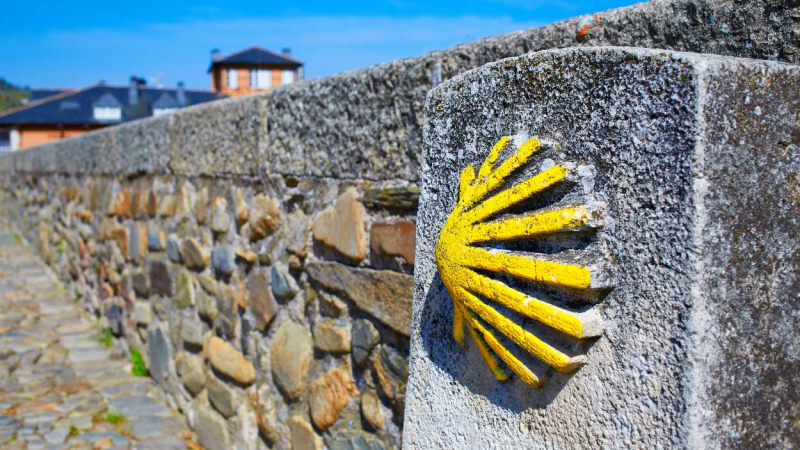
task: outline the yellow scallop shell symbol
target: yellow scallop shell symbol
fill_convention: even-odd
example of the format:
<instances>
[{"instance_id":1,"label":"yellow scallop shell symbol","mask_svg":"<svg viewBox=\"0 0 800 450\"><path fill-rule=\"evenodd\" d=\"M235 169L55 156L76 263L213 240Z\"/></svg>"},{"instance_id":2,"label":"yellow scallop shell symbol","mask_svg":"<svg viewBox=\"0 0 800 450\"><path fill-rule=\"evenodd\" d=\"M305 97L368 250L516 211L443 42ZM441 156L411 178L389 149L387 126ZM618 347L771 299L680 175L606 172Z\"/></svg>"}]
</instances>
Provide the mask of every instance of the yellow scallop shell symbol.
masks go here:
<instances>
[{"instance_id":1,"label":"yellow scallop shell symbol","mask_svg":"<svg viewBox=\"0 0 800 450\"><path fill-rule=\"evenodd\" d=\"M603 224L597 208L581 205L542 209L522 214L501 215L505 210L564 181L570 174L570 164L554 165L513 186L506 186L510 176L542 148L537 138L528 139L509 157L497 164L509 143L509 137L503 137L496 143L476 174L473 166L466 167L461 174L458 202L442 229L436 245L435 258L439 274L453 301L453 338L462 345L465 326L488 367L499 380L504 381L510 377L509 369L531 386L538 387L542 381L503 344L496 333L500 333L520 348L560 372L572 372L586 362L585 355L569 356L545 342L493 308L495 303L565 334L579 339L599 336L602 332L602 320L594 308L581 313L569 311L523 293L485 273L496 273L569 290L588 290L607 287L609 278L602 273L601 264L575 265L575 258L559 258L560 255L529 253L491 248L485 245L497 241L517 241L568 232L597 228Z\"/></svg>"}]
</instances>

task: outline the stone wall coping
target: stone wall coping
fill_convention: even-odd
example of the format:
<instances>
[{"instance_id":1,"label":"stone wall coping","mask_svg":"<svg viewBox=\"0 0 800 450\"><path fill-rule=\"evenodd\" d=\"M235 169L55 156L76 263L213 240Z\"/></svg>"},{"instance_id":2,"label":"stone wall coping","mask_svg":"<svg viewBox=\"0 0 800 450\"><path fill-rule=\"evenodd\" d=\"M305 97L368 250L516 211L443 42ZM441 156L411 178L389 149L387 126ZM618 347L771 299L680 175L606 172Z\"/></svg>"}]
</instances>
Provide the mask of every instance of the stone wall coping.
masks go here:
<instances>
[{"instance_id":1,"label":"stone wall coping","mask_svg":"<svg viewBox=\"0 0 800 450\"><path fill-rule=\"evenodd\" d=\"M764 412L790 410L796 402L787 386L796 384L793 330L800 321L783 316L800 283L796 189L800 155L797 151L800 65L760 60L627 47L599 47L543 51L492 63L449 80L428 94L417 228L410 366L403 440L404 448L477 448L669 447L730 448L796 441L796 433ZM538 234L533 221L522 222L538 213L554 212L569 216L574 207L603 220L578 231L593 236L577 247L565 239L552 248L547 239L569 227ZM503 340L486 341L500 358L510 354L542 379L528 378L518 364L510 380L499 382L507 373L490 371L491 359L481 356L480 341L470 338L455 310L475 312L472 330L488 329ZM567 332L546 315L527 314L510 306L514 292L555 305L580 318L582 335L564 341ZM523 324L525 331L570 355L559 361L531 356L537 349L508 323ZM525 183L557 166L573 177L560 186ZM562 261L586 271L565 275L526 265L534 261ZM476 236L490 228L492 235L473 246L456 236ZM507 247L514 221L530 228ZM470 223L458 219L477 211L486 215ZM453 287L476 293L473 297L453 295ZM527 161L504 175L503 170L521 161ZM462 199L481 195L474 204ZM458 345L460 331L467 345Z\"/></svg>"},{"instance_id":2,"label":"stone wall coping","mask_svg":"<svg viewBox=\"0 0 800 450\"><path fill-rule=\"evenodd\" d=\"M793 62L799 62L798 42L792 38L793 18L800 5L773 10L759 0L736 2L729 0L658 0L599 13L576 17L539 28L509 33L446 49L323 78L308 80L261 94L190 107L166 117L150 118L92 132L81 136L0 157L0 171L42 174L133 176L144 173L186 176L258 176L264 173L284 175L349 179L418 181L426 94L432 87L463 72L500 59L552 48L613 45L661 48Z\"/></svg>"}]
</instances>

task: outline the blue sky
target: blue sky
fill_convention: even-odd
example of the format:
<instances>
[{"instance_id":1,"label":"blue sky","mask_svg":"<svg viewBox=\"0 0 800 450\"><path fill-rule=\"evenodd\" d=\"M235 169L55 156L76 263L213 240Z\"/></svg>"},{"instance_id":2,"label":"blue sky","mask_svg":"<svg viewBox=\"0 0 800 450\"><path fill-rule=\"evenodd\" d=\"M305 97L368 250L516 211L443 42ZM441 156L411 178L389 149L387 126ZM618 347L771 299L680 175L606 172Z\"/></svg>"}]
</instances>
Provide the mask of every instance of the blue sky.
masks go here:
<instances>
[{"instance_id":1,"label":"blue sky","mask_svg":"<svg viewBox=\"0 0 800 450\"><path fill-rule=\"evenodd\" d=\"M289 2L234 0L218 4L207 4L195 1L153 1L117 2L4 0L0 20L0 76L16 84L34 87L80 87L103 80L113 84L125 84L132 73L169 86L182 80L190 87L208 89L210 81L206 73L211 48L219 48L223 55L254 44L277 50L290 46L293 56L306 62L306 77L318 77L420 54L485 37L546 24L569 17L634 4L633 0L451 0L445 1L417 0L384 0L362 1L340 0Z\"/></svg>"}]
</instances>

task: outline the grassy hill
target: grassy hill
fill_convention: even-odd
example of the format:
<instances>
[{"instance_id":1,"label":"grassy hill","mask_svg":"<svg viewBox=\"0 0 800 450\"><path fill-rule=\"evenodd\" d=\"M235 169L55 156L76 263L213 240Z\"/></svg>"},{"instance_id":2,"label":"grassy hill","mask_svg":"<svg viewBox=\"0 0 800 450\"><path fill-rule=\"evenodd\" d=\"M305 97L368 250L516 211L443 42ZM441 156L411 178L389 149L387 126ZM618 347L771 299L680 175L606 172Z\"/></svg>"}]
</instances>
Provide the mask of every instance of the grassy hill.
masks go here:
<instances>
[{"instance_id":1,"label":"grassy hill","mask_svg":"<svg viewBox=\"0 0 800 450\"><path fill-rule=\"evenodd\" d=\"M0 77L0 113L6 110L23 105L27 102L30 97L30 89L26 87L25 88L16 86L8 82L4 79Z\"/></svg>"}]
</instances>

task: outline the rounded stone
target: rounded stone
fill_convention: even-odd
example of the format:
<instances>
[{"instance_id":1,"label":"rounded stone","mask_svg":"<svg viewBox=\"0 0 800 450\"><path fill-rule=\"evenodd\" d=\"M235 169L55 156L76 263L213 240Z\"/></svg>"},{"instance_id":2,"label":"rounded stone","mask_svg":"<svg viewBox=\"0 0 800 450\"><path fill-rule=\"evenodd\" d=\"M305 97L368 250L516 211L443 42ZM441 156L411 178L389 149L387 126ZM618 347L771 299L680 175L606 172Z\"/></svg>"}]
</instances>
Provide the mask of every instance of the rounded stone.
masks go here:
<instances>
[{"instance_id":1,"label":"rounded stone","mask_svg":"<svg viewBox=\"0 0 800 450\"><path fill-rule=\"evenodd\" d=\"M178 236L174 234L170 234L167 238L166 243L166 247L168 259L173 262L180 263L182 260L180 248L181 245Z\"/></svg>"},{"instance_id":2,"label":"rounded stone","mask_svg":"<svg viewBox=\"0 0 800 450\"><path fill-rule=\"evenodd\" d=\"M230 448L230 440L225 423L223 418L203 405L202 407L194 409L197 423L195 429L197 433L199 442L202 447L211 450L226 450Z\"/></svg>"},{"instance_id":3,"label":"rounded stone","mask_svg":"<svg viewBox=\"0 0 800 450\"><path fill-rule=\"evenodd\" d=\"M168 334L163 330L161 325L150 328L148 335L148 351L150 362L149 370L154 379L161 384L165 383L173 369L171 363L172 355L171 346L168 339Z\"/></svg>"},{"instance_id":4,"label":"rounded stone","mask_svg":"<svg viewBox=\"0 0 800 450\"><path fill-rule=\"evenodd\" d=\"M361 394L361 411L364 418L367 422L374 430L379 431L383 429L385 425L385 421L383 413L381 409L381 402L379 396L372 390L367 390Z\"/></svg>"},{"instance_id":5,"label":"rounded stone","mask_svg":"<svg viewBox=\"0 0 800 450\"><path fill-rule=\"evenodd\" d=\"M315 345L317 349L325 352L336 353L346 353L350 351L351 347L351 342L350 333L348 329L336 326L332 321L327 320L319 323L314 326L314 335Z\"/></svg>"},{"instance_id":6,"label":"rounded stone","mask_svg":"<svg viewBox=\"0 0 800 450\"><path fill-rule=\"evenodd\" d=\"M323 447L323 441L314 431L312 426L306 420L299 416L291 416L288 421L291 437L292 448L298 450L321 450Z\"/></svg>"},{"instance_id":7,"label":"rounded stone","mask_svg":"<svg viewBox=\"0 0 800 450\"><path fill-rule=\"evenodd\" d=\"M342 409L346 406L352 396L356 391L355 384L346 371L340 368L336 368L326 372L314 381L310 386L310 394L309 401L311 416L314 423L320 430L323 430L336 422Z\"/></svg>"},{"instance_id":8,"label":"rounded stone","mask_svg":"<svg viewBox=\"0 0 800 450\"><path fill-rule=\"evenodd\" d=\"M252 384L255 380L255 371L253 365L239 352L226 342L218 337L214 336L209 340L208 347L208 356L211 363L214 368L221 373L242 384L247 385Z\"/></svg>"},{"instance_id":9,"label":"rounded stone","mask_svg":"<svg viewBox=\"0 0 800 450\"><path fill-rule=\"evenodd\" d=\"M266 327L274 318L278 310L278 306L273 297L271 290L269 274L264 270L259 268L252 271L247 278L246 283L249 304L256 318L258 328L263 331Z\"/></svg>"},{"instance_id":10,"label":"rounded stone","mask_svg":"<svg viewBox=\"0 0 800 450\"><path fill-rule=\"evenodd\" d=\"M165 237L163 231L153 230L149 230L147 233L147 248L151 251L163 251L165 248Z\"/></svg>"},{"instance_id":11,"label":"rounded stone","mask_svg":"<svg viewBox=\"0 0 800 450\"><path fill-rule=\"evenodd\" d=\"M196 301L196 292L194 276L187 270L183 269L177 275L175 281L175 294L173 297L173 302L174 306L180 309L184 309L195 305Z\"/></svg>"},{"instance_id":12,"label":"rounded stone","mask_svg":"<svg viewBox=\"0 0 800 450\"><path fill-rule=\"evenodd\" d=\"M260 194L254 198L253 203L252 210L249 215L250 235L251 240L256 241L264 238L270 235L277 229L280 216L280 205L278 201L264 194Z\"/></svg>"},{"instance_id":13,"label":"rounded stone","mask_svg":"<svg viewBox=\"0 0 800 450\"><path fill-rule=\"evenodd\" d=\"M223 246L217 247L212 251L211 259L214 270L216 272L223 275L228 275L232 274L235 268L235 252L232 246L227 245Z\"/></svg>"},{"instance_id":14,"label":"rounded stone","mask_svg":"<svg viewBox=\"0 0 800 450\"><path fill-rule=\"evenodd\" d=\"M278 328L273 339L271 350L272 371L276 383L279 387L290 400L297 400L303 393L307 385L308 372L313 358L313 340L310 332L303 326L292 321L285 321Z\"/></svg>"},{"instance_id":15,"label":"rounded stone","mask_svg":"<svg viewBox=\"0 0 800 450\"><path fill-rule=\"evenodd\" d=\"M258 388L254 394L253 403L257 404L257 415L258 427L262 434L269 442L273 444L277 443L280 437L277 421L277 412L274 401L272 397L272 389L268 383L262 383Z\"/></svg>"},{"instance_id":16,"label":"rounded stone","mask_svg":"<svg viewBox=\"0 0 800 450\"><path fill-rule=\"evenodd\" d=\"M211 223L210 225L212 230L217 233L224 233L228 231L230 224L230 216L227 210L227 200L218 196L212 201L211 210Z\"/></svg>"},{"instance_id":17,"label":"rounded stone","mask_svg":"<svg viewBox=\"0 0 800 450\"><path fill-rule=\"evenodd\" d=\"M370 243L372 251L376 256L385 257L400 257L408 264L414 265L416 240L415 242L416 225L411 221L400 221L395 223L376 223L372 225L370 232Z\"/></svg>"},{"instance_id":18,"label":"rounded stone","mask_svg":"<svg viewBox=\"0 0 800 450\"><path fill-rule=\"evenodd\" d=\"M208 398L212 405L223 417L228 418L232 417L235 413L236 409L236 399L232 389L229 387L222 381L218 379L212 374L207 374L205 381L205 386L208 393Z\"/></svg>"},{"instance_id":19,"label":"rounded stone","mask_svg":"<svg viewBox=\"0 0 800 450\"><path fill-rule=\"evenodd\" d=\"M377 329L369 320L363 319L358 319L353 322L352 331L352 353L356 363L359 366L364 366L368 360L371 351L380 341L380 335Z\"/></svg>"},{"instance_id":20,"label":"rounded stone","mask_svg":"<svg viewBox=\"0 0 800 450\"><path fill-rule=\"evenodd\" d=\"M315 240L337 251L351 261L357 263L363 260L366 256L366 237L364 215L361 204L358 200L358 191L354 188L348 188L336 201L334 205L328 207L319 213L314 219L312 228Z\"/></svg>"},{"instance_id":21,"label":"rounded stone","mask_svg":"<svg viewBox=\"0 0 800 450\"><path fill-rule=\"evenodd\" d=\"M201 271L208 267L210 260L209 252L194 238L186 238L181 245L181 256L187 267L193 270Z\"/></svg>"},{"instance_id":22,"label":"rounded stone","mask_svg":"<svg viewBox=\"0 0 800 450\"><path fill-rule=\"evenodd\" d=\"M202 360L198 356L185 353L181 353L176 358L176 369L184 384L188 391L194 395L198 394L204 389L206 382L206 376L204 372Z\"/></svg>"},{"instance_id":23,"label":"rounded stone","mask_svg":"<svg viewBox=\"0 0 800 450\"><path fill-rule=\"evenodd\" d=\"M273 295L278 299L284 301L288 301L296 295L299 289L295 280L288 272L287 267L282 263L277 263L271 267L271 271L270 278Z\"/></svg>"}]
</instances>

